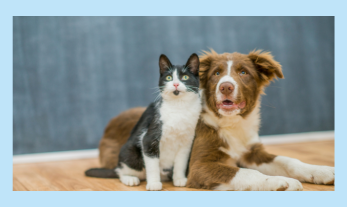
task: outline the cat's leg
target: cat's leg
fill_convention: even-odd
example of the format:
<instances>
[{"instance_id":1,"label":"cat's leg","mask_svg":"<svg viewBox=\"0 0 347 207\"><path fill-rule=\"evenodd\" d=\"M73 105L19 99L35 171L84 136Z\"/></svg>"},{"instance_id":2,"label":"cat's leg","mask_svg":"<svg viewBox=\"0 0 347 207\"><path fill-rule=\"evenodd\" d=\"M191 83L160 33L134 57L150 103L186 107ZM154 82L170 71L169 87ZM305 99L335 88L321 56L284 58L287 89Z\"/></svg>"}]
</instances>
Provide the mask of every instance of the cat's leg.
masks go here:
<instances>
[{"instance_id":1,"label":"cat's leg","mask_svg":"<svg viewBox=\"0 0 347 207\"><path fill-rule=\"evenodd\" d=\"M174 161L173 176L173 182L174 186L182 187L186 186L187 181L186 174L187 167L191 149L192 142L191 142L182 146L177 153Z\"/></svg>"},{"instance_id":2,"label":"cat's leg","mask_svg":"<svg viewBox=\"0 0 347 207\"><path fill-rule=\"evenodd\" d=\"M301 161L296 159L283 156L277 156L267 153L264 149L262 144L259 143L252 146L248 152L244 154L241 160L240 164L241 166L257 170L265 174L270 175L276 175L289 177L297 179L303 182L313 183L318 184L334 184L335 176L334 171L334 167L313 165L301 162Z\"/></svg>"},{"instance_id":3,"label":"cat's leg","mask_svg":"<svg viewBox=\"0 0 347 207\"><path fill-rule=\"evenodd\" d=\"M159 158L151 157L144 155L144 159L146 168L146 176L147 184L146 189L149 190L154 191L161 190L162 188L162 184L160 180L160 175Z\"/></svg>"},{"instance_id":4,"label":"cat's leg","mask_svg":"<svg viewBox=\"0 0 347 207\"><path fill-rule=\"evenodd\" d=\"M140 180L144 180L146 176L145 168L143 164L143 159L142 152L141 148L136 141L128 141L122 148L120 153L119 156L119 163L115 170L116 172L119 176L120 181L124 184L130 186L136 186L140 184ZM131 137L128 139L133 140L138 140L137 137ZM138 136L139 133L135 133L131 136Z\"/></svg>"},{"instance_id":5,"label":"cat's leg","mask_svg":"<svg viewBox=\"0 0 347 207\"><path fill-rule=\"evenodd\" d=\"M159 152L159 148L160 132L159 134L157 128L153 126L149 128L147 132L143 137L142 141L143 155L146 171L146 176L147 184L146 189L149 190L154 191L161 190L162 188L162 184L160 178L161 178L160 173Z\"/></svg>"}]
</instances>

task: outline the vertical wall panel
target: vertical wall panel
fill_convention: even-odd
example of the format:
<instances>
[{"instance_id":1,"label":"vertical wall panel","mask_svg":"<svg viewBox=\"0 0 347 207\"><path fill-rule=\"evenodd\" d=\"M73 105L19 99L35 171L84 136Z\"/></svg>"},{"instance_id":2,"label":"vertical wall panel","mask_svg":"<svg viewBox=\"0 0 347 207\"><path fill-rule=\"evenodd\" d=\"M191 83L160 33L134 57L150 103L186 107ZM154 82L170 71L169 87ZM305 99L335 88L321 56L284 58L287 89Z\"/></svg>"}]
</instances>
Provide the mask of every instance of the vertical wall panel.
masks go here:
<instances>
[{"instance_id":1,"label":"vertical wall panel","mask_svg":"<svg viewBox=\"0 0 347 207\"><path fill-rule=\"evenodd\" d=\"M271 51L283 67L285 79L276 81L266 91L267 95L262 98L262 127L260 133L264 135L314 131L334 130L334 17L328 17L14 17L13 45L14 49L13 69L14 77L14 154L96 148L105 126L112 117L129 108L137 106L145 106L156 97L152 88L157 85L159 75L158 62L159 54L164 53L176 64L184 64L191 53L213 48L219 53L237 51L243 53L247 53L255 48Z\"/></svg>"}]
</instances>

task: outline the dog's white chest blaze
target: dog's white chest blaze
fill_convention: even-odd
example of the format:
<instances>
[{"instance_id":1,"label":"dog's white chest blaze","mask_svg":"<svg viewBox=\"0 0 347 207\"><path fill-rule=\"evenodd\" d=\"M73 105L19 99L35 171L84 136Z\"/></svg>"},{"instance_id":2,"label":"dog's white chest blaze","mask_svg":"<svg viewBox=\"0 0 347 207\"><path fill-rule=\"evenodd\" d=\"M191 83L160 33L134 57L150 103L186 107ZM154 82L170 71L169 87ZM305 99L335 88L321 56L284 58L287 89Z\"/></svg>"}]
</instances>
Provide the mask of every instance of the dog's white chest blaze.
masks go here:
<instances>
[{"instance_id":1,"label":"dog's white chest blaze","mask_svg":"<svg viewBox=\"0 0 347 207\"><path fill-rule=\"evenodd\" d=\"M160 109L161 118L162 124L162 134L159 147L160 155L160 169L167 169L172 167L174 163L177 153L182 147L191 145L194 138L196 125L201 111L201 104L200 99L197 97L183 101L179 102L172 102L172 101L168 103L164 101ZM192 96L199 96L196 94L192 94Z\"/></svg>"},{"instance_id":2,"label":"dog's white chest blaze","mask_svg":"<svg viewBox=\"0 0 347 207\"><path fill-rule=\"evenodd\" d=\"M203 114L202 117L203 121L217 130L219 137L227 143L229 147L228 149L221 147L219 149L230 156L235 162L241 158L242 154L246 152L249 146L255 143L259 142L258 129L259 131L259 107L257 106L250 115L245 118L235 114L231 116L225 116L221 118L215 116L213 112L205 106L204 109L207 113Z\"/></svg>"}]
</instances>

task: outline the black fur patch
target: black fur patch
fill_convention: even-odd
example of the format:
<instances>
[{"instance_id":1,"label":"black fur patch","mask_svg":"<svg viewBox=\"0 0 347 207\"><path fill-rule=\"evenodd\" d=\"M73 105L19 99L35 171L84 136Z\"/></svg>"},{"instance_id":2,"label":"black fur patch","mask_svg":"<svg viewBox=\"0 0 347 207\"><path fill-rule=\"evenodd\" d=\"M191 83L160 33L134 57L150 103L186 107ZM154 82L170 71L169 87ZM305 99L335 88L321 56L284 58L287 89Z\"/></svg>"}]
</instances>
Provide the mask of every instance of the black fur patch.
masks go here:
<instances>
[{"instance_id":1,"label":"black fur patch","mask_svg":"<svg viewBox=\"0 0 347 207\"><path fill-rule=\"evenodd\" d=\"M90 169L86 171L85 170L85 175L91 177L108 178L118 178L118 176L115 171L114 169L97 168L94 168Z\"/></svg>"}]
</instances>

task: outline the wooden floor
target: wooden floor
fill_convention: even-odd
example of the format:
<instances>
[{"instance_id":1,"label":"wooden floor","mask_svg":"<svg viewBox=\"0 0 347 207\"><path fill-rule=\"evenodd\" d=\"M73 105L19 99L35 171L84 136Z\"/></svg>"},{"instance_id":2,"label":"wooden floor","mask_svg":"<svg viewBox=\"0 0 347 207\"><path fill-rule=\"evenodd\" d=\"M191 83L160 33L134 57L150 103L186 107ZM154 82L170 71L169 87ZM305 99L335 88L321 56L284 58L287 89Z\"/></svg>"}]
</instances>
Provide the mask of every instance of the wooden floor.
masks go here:
<instances>
[{"instance_id":1,"label":"wooden floor","mask_svg":"<svg viewBox=\"0 0 347 207\"><path fill-rule=\"evenodd\" d=\"M145 191L145 182L141 182L140 186L132 187L125 186L117 179L108 179L92 178L84 176L84 171L89 168L99 166L98 160L96 159L89 159L66 161L49 162L43 163L17 164L13 164L13 190L16 191L127 191L131 190L136 191ZM317 142L301 143L278 145L270 145L265 147L269 152L274 154L288 156L299 159L304 162L312 164L334 166L334 141L319 141ZM330 185L318 185L303 183L304 191L334 191L334 186ZM171 182L165 182L163 185L163 190L168 191L189 191L202 190L200 189L185 188L179 187L174 187Z\"/></svg>"}]
</instances>

